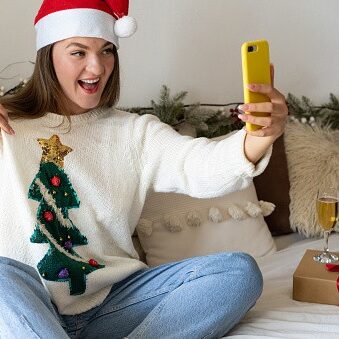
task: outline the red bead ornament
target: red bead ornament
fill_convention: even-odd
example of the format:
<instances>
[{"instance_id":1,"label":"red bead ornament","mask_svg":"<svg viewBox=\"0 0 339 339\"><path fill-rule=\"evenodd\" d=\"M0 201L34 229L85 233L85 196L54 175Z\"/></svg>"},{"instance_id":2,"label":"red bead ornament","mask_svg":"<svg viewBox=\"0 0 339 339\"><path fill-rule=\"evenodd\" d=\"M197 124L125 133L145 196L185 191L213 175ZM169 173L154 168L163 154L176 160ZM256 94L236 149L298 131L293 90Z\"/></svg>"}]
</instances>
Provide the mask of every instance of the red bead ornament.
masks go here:
<instances>
[{"instance_id":1,"label":"red bead ornament","mask_svg":"<svg viewBox=\"0 0 339 339\"><path fill-rule=\"evenodd\" d=\"M99 265L97 261L93 259L91 259L90 258L89 263L92 267L98 267Z\"/></svg>"},{"instance_id":2,"label":"red bead ornament","mask_svg":"<svg viewBox=\"0 0 339 339\"><path fill-rule=\"evenodd\" d=\"M61 182L61 181L60 177L56 176L53 176L50 181L53 186L58 187L60 186Z\"/></svg>"},{"instance_id":3,"label":"red bead ornament","mask_svg":"<svg viewBox=\"0 0 339 339\"><path fill-rule=\"evenodd\" d=\"M54 220L54 218L53 213L49 211L45 211L43 214L44 219L48 222L50 222Z\"/></svg>"}]
</instances>

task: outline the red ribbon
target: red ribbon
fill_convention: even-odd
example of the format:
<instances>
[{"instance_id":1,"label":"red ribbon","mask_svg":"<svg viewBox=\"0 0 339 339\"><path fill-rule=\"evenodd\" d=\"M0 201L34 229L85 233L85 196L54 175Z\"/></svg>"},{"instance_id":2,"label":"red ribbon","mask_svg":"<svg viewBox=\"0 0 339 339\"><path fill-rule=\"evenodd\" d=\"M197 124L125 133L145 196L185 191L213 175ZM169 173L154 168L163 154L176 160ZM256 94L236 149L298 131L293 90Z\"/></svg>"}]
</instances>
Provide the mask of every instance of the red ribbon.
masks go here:
<instances>
[{"instance_id":1,"label":"red ribbon","mask_svg":"<svg viewBox=\"0 0 339 339\"><path fill-rule=\"evenodd\" d=\"M339 265L331 264L326 264L325 266L328 271L333 272L339 272ZM337 289L339 293L339 274L336 282L336 283Z\"/></svg>"}]
</instances>

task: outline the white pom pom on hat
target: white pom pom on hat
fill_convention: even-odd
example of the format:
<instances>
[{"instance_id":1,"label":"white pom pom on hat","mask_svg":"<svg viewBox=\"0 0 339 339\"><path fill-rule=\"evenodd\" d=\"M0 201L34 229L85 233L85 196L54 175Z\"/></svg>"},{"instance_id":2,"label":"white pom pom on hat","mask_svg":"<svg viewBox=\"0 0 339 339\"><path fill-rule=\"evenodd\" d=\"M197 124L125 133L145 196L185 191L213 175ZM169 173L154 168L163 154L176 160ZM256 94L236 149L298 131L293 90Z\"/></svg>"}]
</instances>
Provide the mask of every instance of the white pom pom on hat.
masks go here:
<instances>
[{"instance_id":1,"label":"white pom pom on hat","mask_svg":"<svg viewBox=\"0 0 339 339\"><path fill-rule=\"evenodd\" d=\"M114 27L114 31L117 36L121 38L126 38L131 36L136 32L137 28L137 24L136 20L132 17L128 16L125 16L120 19L116 21Z\"/></svg>"},{"instance_id":2,"label":"white pom pom on hat","mask_svg":"<svg viewBox=\"0 0 339 339\"><path fill-rule=\"evenodd\" d=\"M119 38L124 38L129 37L134 34L137 28L136 20L128 15L129 0L65 0L61 1L49 0L44 0L36 17L34 23L37 35L36 40L36 46L37 50L50 44L72 37L95 37L103 39L113 43L119 49Z\"/></svg>"}]
</instances>

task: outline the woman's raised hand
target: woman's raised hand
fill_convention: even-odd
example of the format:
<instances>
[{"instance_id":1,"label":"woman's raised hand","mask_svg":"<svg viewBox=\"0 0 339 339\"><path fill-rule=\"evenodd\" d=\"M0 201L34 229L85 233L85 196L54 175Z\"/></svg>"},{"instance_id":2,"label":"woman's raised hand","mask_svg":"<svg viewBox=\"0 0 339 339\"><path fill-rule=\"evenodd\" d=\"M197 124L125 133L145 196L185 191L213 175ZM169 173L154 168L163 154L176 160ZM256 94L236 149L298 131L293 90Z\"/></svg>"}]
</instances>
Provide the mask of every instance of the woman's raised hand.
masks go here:
<instances>
[{"instance_id":1,"label":"woman's raised hand","mask_svg":"<svg viewBox=\"0 0 339 339\"><path fill-rule=\"evenodd\" d=\"M0 130L2 129L7 133L11 135L14 135L15 133L14 131L11 127L8 122L8 114L4 107L0 104Z\"/></svg>"},{"instance_id":2,"label":"woman's raised hand","mask_svg":"<svg viewBox=\"0 0 339 339\"><path fill-rule=\"evenodd\" d=\"M288 115L288 107L287 107L284 95L277 90L274 86L274 68L271 64L271 77L272 85L258 84L249 84L248 87L251 91L264 94L269 98L269 102L259 103L250 103L239 106L240 110L248 112L265 112L270 113L268 117L256 117L255 115L247 114L240 114L239 119L243 121L262 126L264 128L254 131L247 131L248 134L260 137L269 137L278 138L284 131Z\"/></svg>"},{"instance_id":3,"label":"woman's raised hand","mask_svg":"<svg viewBox=\"0 0 339 339\"><path fill-rule=\"evenodd\" d=\"M239 106L240 110L248 112L265 112L269 113L269 117L259 117L249 114L239 114L239 118L243 121L262 126L264 127L255 131L248 131L245 139L244 150L246 156L248 160L255 164L259 161L278 137L283 134L286 124L288 116L288 108L286 104L285 97L274 86L274 69L272 64L271 69L271 75L272 85L258 84L250 84L249 89L254 92L264 93L269 98L268 102L258 103L250 103Z\"/></svg>"}]
</instances>

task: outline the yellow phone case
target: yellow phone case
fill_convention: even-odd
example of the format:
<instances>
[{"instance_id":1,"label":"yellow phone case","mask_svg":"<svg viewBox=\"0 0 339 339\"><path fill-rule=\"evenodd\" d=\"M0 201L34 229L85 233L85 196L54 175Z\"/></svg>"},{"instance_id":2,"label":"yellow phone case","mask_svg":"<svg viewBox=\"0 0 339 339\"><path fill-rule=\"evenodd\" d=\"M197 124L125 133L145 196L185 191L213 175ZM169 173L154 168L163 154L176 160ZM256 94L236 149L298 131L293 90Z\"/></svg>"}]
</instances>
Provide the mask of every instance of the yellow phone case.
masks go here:
<instances>
[{"instance_id":1,"label":"yellow phone case","mask_svg":"<svg viewBox=\"0 0 339 339\"><path fill-rule=\"evenodd\" d=\"M270 67L269 46L267 40L259 40L255 41L244 42L241 48L243 81L244 103L253 103L266 102L270 101L268 97L260 93L251 92L246 86L247 84L254 83L271 84ZM246 128L250 131L254 131L263 127L254 124L246 123ZM244 112L247 114L251 114L257 116L269 116L269 113L259 112Z\"/></svg>"}]
</instances>

